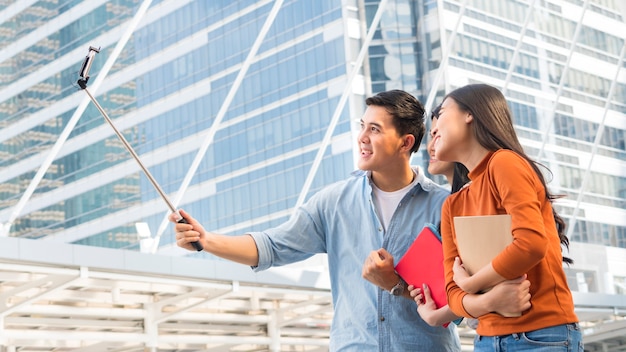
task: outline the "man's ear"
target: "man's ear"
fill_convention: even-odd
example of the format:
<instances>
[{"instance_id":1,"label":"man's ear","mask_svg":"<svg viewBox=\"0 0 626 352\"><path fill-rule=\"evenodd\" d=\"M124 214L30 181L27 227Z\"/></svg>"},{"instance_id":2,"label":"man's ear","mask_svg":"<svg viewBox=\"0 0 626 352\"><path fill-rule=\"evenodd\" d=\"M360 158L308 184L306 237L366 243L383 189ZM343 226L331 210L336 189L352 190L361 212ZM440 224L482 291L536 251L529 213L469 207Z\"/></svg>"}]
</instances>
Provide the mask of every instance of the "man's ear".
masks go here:
<instances>
[{"instance_id":1,"label":"man's ear","mask_svg":"<svg viewBox=\"0 0 626 352\"><path fill-rule=\"evenodd\" d=\"M408 134L403 137L403 144L402 146L403 150L407 151L407 152L411 150L413 147L415 143L415 136L411 134Z\"/></svg>"}]
</instances>

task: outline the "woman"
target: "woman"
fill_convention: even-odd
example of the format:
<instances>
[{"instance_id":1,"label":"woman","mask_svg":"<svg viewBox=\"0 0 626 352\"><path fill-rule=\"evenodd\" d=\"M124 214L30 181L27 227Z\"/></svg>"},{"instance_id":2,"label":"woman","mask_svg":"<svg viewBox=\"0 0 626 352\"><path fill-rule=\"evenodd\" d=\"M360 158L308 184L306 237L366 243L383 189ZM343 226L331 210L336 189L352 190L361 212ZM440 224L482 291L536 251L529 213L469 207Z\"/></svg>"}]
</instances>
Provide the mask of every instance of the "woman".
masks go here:
<instances>
[{"instance_id":1,"label":"woman","mask_svg":"<svg viewBox=\"0 0 626 352\"><path fill-rule=\"evenodd\" d=\"M524 277L513 280L507 280L497 285L490 291L488 295L484 295L485 301L483 314L493 310L500 310L509 314L516 312L516 308L524 306L527 300L523 295L528 291L529 283ZM408 285L409 295L417 302L417 311L423 320L432 326L444 326L453 321L458 325L462 319L451 311L447 305L438 308L432 298L428 286L416 287ZM427 148L430 157L428 168L429 173L444 175L451 186L451 193L455 193L469 182L468 171L465 166L457 162L449 162L438 160L435 156L431 135ZM437 126L439 106L431 112L431 132ZM466 319L466 324L475 330L477 323L476 319Z\"/></svg>"},{"instance_id":2,"label":"woman","mask_svg":"<svg viewBox=\"0 0 626 352\"><path fill-rule=\"evenodd\" d=\"M444 254L444 264L449 307L456 315L478 318L479 323L474 343L475 351L517 351L525 349L535 351L583 351L581 334L572 298L561 261L572 262L562 256L561 245L569 245L564 233L564 222L553 210L551 202L555 197L548 191L543 175L536 163L526 155L516 136L507 102L499 90L486 84L472 84L455 90L446 96L442 104L437 125L432 132L436 159L459 162L468 167L471 183L447 199L443 205L441 226ZM454 216L511 214L513 242L486 266L470 277L461 264L455 240ZM525 275L530 282L530 296L532 300L518 317L504 317L496 312L484 314L484 302L478 293L506 280L514 279Z\"/></svg>"},{"instance_id":3,"label":"woman","mask_svg":"<svg viewBox=\"0 0 626 352\"><path fill-rule=\"evenodd\" d=\"M428 172L433 175L444 175L451 188L451 193L454 193L461 189L469 181L467 168L463 164L456 162L450 162L438 160L435 156L434 146L432 136L432 132L437 126L439 112L442 105L438 105L431 113L431 137L427 145L427 150L429 154L429 159Z\"/></svg>"},{"instance_id":4,"label":"woman","mask_svg":"<svg viewBox=\"0 0 626 352\"><path fill-rule=\"evenodd\" d=\"M468 171L466 167L460 163L443 161L439 160L435 157L435 153L433 145L432 132L437 125L439 111L442 105L438 105L431 113L431 137L427 145L427 149L429 156L428 172L433 175L444 175L451 188L451 193L455 193L469 182ZM417 310L421 317L431 326L439 326L452 321L458 324L461 320L446 306L437 308L431 297L429 288L427 286L423 287L424 293L422 293L422 288L409 285L408 290L418 306ZM467 323L472 327L476 328L473 319L469 319Z\"/></svg>"}]
</instances>

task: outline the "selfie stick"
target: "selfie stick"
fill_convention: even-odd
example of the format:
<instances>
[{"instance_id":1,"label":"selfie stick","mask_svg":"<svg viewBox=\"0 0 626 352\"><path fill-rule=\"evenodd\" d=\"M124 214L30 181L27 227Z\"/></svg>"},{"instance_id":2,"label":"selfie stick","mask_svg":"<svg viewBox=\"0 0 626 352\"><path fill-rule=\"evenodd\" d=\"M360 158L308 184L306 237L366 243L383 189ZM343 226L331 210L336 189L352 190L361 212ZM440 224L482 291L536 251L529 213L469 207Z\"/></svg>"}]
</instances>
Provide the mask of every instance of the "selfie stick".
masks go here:
<instances>
[{"instance_id":1,"label":"selfie stick","mask_svg":"<svg viewBox=\"0 0 626 352\"><path fill-rule=\"evenodd\" d=\"M139 157L125 138L115 126L107 114L92 95L87 88L87 83L89 79L89 71L92 65L95 54L101 50L90 45L88 54L85 58L80 71L80 77L77 83L81 89L85 91L91 100L114 131L127 150L132 156L138 164L155 189L156 190L172 212L177 213L176 209L148 170L141 161ZM202 244L196 241L191 243L197 251L202 251L203 247ZM182 216L178 223L188 223Z\"/></svg>"}]
</instances>

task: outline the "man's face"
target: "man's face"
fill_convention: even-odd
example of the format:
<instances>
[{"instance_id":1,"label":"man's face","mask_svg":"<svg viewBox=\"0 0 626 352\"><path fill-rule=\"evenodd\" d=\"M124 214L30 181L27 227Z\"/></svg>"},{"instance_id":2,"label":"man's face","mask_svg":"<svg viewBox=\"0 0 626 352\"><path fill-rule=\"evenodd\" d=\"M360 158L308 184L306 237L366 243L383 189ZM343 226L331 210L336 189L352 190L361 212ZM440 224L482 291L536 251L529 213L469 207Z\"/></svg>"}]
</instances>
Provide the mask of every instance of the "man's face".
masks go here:
<instances>
[{"instance_id":1,"label":"man's face","mask_svg":"<svg viewBox=\"0 0 626 352\"><path fill-rule=\"evenodd\" d=\"M369 105L361 120L361 131L358 137L358 142L360 150L360 156L358 160L358 165L359 169L377 172L397 169L398 163L406 161L407 149L402 147L405 145L405 139L399 135L395 127L392 122L392 116L386 111L384 107Z\"/></svg>"}]
</instances>

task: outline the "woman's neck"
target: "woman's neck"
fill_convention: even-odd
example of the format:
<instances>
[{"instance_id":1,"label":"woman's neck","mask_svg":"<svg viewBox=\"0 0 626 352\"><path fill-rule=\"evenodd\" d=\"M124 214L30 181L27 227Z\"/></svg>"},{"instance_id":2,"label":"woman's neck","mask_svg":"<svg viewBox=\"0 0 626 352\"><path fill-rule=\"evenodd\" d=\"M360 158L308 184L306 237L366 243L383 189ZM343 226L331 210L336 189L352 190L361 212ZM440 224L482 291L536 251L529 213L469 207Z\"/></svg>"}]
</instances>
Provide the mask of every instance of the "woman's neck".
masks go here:
<instances>
[{"instance_id":1,"label":"woman's neck","mask_svg":"<svg viewBox=\"0 0 626 352\"><path fill-rule=\"evenodd\" d=\"M483 147L479 145L468 149L468 152L463 159L462 163L470 172L477 167L484 158L488 155L490 151Z\"/></svg>"}]
</instances>

